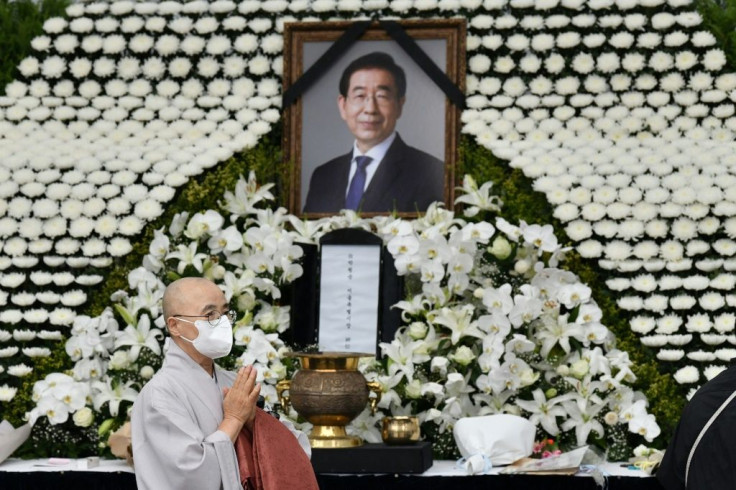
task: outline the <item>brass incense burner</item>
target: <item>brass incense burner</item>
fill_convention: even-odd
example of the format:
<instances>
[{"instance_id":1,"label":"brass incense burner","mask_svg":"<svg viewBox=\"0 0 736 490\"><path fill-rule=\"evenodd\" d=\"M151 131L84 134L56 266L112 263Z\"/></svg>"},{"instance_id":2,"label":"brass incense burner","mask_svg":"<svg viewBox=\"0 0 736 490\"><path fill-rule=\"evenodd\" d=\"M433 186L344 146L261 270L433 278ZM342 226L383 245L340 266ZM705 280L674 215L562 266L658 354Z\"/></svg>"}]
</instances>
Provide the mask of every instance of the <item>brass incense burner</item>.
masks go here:
<instances>
[{"instance_id":1,"label":"brass incense burner","mask_svg":"<svg viewBox=\"0 0 736 490\"><path fill-rule=\"evenodd\" d=\"M418 442L421 434L419 421L416 416L394 416L382 418L382 438L385 443L389 445L409 445Z\"/></svg>"},{"instance_id":2,"label":"brass incense burner","mask_svg":"<svg viewBox=\"0 0 736 490\"><path fill-rule=\"evenodd\" d=\"M290 404L302 416L314 426L309 437L312 448L339 448L360 446L364 443L359 437L347 435L345 427L352 420L361 413L369 401L373 414L381 397L381 388L377 382L366 382L364 375L357 370L360 357L372 357L372 354L366 354L339 352L324 352L320 353L289 353L288 356L300 358L302 368L294 374L292 381L282 380L277 385L277 393L284 410L288 411ZM376 397L369 397L370 390L375 393Z\"/></svg>"}]
</instances>

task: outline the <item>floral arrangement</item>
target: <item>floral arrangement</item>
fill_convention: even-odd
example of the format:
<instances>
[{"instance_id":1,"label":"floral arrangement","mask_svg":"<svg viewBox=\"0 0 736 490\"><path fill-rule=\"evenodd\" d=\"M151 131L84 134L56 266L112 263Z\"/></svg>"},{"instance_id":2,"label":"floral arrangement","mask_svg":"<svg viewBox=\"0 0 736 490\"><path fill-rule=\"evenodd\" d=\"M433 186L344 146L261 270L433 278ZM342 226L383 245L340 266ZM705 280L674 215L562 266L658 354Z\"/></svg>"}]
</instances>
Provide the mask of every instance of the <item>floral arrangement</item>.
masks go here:
<instances>
[{"instance_id":1,"label":"floral arrangement","mask_svg":"<svg viewBox=\"0 0 736 490\"><path fill-rule=\"evenodd\" d=\"M558 444L553 438L548 438L541 441L536 441L533 446L532 458L542 459L559 455L563 452L559 448Z\"/></svg>"},{"instance_id":2,"label":"floral arrangement","mask_svg":"<svg viewBox=\"0 0 736 490\"><path fill-rule=\"evenodd\" d=\"M425 434L436 443L436 452L445 457L455 453L451 427L458 418L493 413L513 413L529 417L545 437L558 437L567 448L593 442L609 448L614 456L624 457L630 449L624 428L650 442L659 434L659 427L646 409L646 400L627 385L635 379L627 355L615 349L611 333L600 322L601 312L590 298L591 290L570 273L556 267L565 254L549 225L513 225L498 217L493 224L479 217L499 210L499 200L492 195L490 182L479 187L467 176L458 203L466 204L466 215L477 217L475 222L464 221L436 204L423 217L412 221L385 216L363 220L353 212L312 222L302 221L281 209L268 208L271 184L258 188L253 174L225 195L222 205L230 220L215 210L177 216L166 231L159 230L141 267L129 273L129 291L114 294L114 306L95 318L77 316L65 349L75 363L73 377L55 373L33 386L37 404L30 417L47 417L50 424L65 423L71 414L74 425L85 427L94 421L112 431L123 423L136 394L161 363L163 338L160 302L166 282L185 275L201 275L217 282L240 315L234 329L236 352L225 362L232 366L254 364L267 402L277 404L275 383L294 372L282 357L289 349L279 337L290 325L289 306L279 304L282 288L301 275L299 242L314 243L324 232L341 227L359 227L379 233L395 260L397 269L416 290L398 304L404 324L392 342L380 344L384 359L362 364L364 374L382 385L381 411L372 417L367 409L349 429L367 440L380 441L378 421L387 414L418 414Z\"/></svg>"}]
</instances>

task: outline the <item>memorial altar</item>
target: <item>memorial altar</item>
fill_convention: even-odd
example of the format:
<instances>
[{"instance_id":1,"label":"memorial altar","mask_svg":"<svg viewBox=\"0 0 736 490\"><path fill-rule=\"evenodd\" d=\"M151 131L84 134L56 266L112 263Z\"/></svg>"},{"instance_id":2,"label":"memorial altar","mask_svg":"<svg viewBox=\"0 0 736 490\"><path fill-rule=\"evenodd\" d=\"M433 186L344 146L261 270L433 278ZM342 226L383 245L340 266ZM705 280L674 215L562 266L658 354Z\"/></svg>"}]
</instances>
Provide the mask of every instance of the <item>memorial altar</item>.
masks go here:
<instances>
[{"instance_id":1,"label":"memorial altar","mask_svg":"<svg viewBox=\"0 0 736 490\"><path fill-rule=\"evenodd\" d=\"M590 443L613 461L627 461L634 453L666 448L686 400L736 358L736 157L736 54L723 34L736 28L711 2L683 0L208 0L155 2L120 0L70 3L66 11L37 23L37 34L11 62L13 77L0 92L0 420L33 426L27 441L0 468L0 487L88 482L90 487L133 488L131 469L112 459L110 439L124 432L138 394L161 366L168 332L160 303L166 286L180 277L205 277L219 286L233 312L233 350L219 362L228 370L253 364L266 403L301 431L332 433L337 426L344 444L380 443L383 417L415 417L436 463L418 475L317 473L321 488L446 486L524 486L543 477L547 488L594 488L590 476L469 475L453 466L463 451L455 430L460 421L505 413L532 423L533 442L550 441L563 452ZM300 368L294 353L317 350L369 353L350 371L359 371L360 403L340 424L308 421L283 394ZM657 488L656 480L610 462L600 466L610 488ZM387 75L367 94L350 91L354 73ZM47 467L47 457L72 458L102 457L99 467L80 471L77 460ZM346 230L365 235L357 242L337 243ZM366 106L374 119L357 118Z\"/></svg>"},{"instance_id":2,"label":"memorial altar","mask_svg":"<svg viewBox=\"0 0 736 490\"><path fill-rule=\"evenodd\" d=\"M366 489L382 488L387 490L420 489L455 490L459 485L472 490L489 488L520 489L541 486L540 479L544 479L543 487L555 490L592 490L600 488L590 475L564 476L504 475L496 474L498 470L493 470L487 475L468 475L462 470L455 468L455 461L436 461L430 469L419 475L398 475L394 474L356 475L316 474L321 490ZM132 490L136 488L133 470L122 461L102 461L98 467L86 470L86 460L72 460L64 464L49 464L47 460L10 460L0 465L0 485L5 489L20 490L80 485L91 490L101 489L110 490ZM631 470L614 463L607 463L599 467L605 476L608 490L662 490L655 478L646 476L639 470Z\"/></svg>"}]
</instances>

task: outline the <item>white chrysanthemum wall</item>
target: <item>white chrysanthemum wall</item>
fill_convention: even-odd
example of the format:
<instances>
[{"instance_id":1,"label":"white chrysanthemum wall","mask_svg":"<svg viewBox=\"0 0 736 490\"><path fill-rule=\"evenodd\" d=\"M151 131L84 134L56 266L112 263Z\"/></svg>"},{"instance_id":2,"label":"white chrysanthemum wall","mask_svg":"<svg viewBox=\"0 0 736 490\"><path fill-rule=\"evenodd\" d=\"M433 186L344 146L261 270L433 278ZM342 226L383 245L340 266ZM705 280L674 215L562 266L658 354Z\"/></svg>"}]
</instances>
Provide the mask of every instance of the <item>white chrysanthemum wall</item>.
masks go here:
<instances>
[{"instance_id":1,"label":"white chrysanthemum wall","mask_svg":"<svg viewBox=\"0 0 736 490\"><path fill-rule=\"evenodd\" d=\"M68 9L68 19L50 19L33 43L33 54L19 64L20 78L7 86L0 105L0 372L8 381L0 389L2 400L10 400L37 357L50 355L36 340L65 339L76 313L84 307L90 288L102 282L112 259L124 256L145 224L159 215L183 183L257 142L280 117L282 26L288 20L350 19L369 17L466 17L468 21L468 108L463 115L463 131L525 173L546 196L579 252L611 272L606 285L620 295L619 308L635 313L631 327L663 362L678 365L677 381L697 384L719 372L736 353L733 314L736 259L736 175L733 156L735 75L724 71L726 59L689 1L657 0L535 1L331 0L250 2L128 2L76 4Z\"/></svg>"}]
</instances>

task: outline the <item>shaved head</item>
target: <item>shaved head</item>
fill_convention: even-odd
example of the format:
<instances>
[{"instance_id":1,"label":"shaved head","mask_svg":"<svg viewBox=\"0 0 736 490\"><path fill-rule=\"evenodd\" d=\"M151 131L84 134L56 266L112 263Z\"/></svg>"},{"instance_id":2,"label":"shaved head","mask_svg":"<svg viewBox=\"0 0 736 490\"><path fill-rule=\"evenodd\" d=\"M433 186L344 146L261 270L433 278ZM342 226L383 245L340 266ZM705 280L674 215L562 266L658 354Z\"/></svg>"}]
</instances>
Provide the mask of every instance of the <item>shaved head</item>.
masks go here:
<instances>
[{"instance_id":1,"label":"shaved head","mask_svg":"<svg viewBox=\"0 0 736 490\"><path fill-rule=\"evenodd\" d=\"M198 295L198 292L204 289L213 288L219 289L213 282L207 279L199 277L186 277L177 280L168 285L164 293L162 301L162 306L164 318L166 320L173 315L180 314L184 314L186 307L194 303Z\"/></svg>"}]
</instances>

